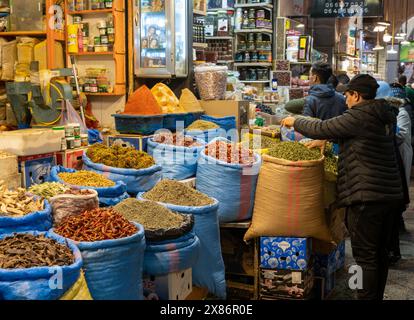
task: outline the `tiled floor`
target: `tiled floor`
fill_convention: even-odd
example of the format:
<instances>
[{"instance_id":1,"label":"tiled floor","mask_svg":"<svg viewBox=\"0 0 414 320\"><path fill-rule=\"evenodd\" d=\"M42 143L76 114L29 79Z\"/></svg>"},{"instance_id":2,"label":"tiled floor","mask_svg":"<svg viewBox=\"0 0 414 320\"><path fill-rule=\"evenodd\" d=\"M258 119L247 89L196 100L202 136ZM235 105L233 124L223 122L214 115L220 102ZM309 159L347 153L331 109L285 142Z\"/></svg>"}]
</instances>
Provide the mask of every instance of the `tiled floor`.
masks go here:
<instances>
[{"instance_id":1,"label":"tiled floor","mask_svg":"<svg viewBox=\"0 0 414 320\"><path fill-rule=\"evenodd\" d=\"M400 236L400 244L402 256L402 260L395 266L390 269L388 281L385 293L385 300L414 300L414 181L412 181L410 191L412 202L410 208L405 214L405 224L408 232ZM349 300L354 299L354 292L349 289L348 283L349 275L345 272L338 275L336 288L329 299L334 300ZM347 257L346 261L348 266L353 264L350 242L347 241L346 253Z\"/></svg>"}]
</instances>

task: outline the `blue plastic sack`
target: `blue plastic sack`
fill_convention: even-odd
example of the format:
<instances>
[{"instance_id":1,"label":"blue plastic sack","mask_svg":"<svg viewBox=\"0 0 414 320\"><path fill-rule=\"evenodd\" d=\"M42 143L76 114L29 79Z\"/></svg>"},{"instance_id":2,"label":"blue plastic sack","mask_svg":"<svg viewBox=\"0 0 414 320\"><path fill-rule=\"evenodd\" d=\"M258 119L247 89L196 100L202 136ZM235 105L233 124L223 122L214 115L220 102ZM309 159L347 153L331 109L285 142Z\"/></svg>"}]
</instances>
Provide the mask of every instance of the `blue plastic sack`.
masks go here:
<instances>
[{"instance_id":1,"label":"blue plastic sack","mask_svg":"<svg viewBox=\"0 0 414 320\"><path fill-rule=\"evenodd\" d=\"M79 249L72 243L68 242L61 236L48 232L43 232L33 231L24 233L36 236L44 235L48 238L53 239L62 244L68 246L74 255L75 261L72 265L60 267L39 267L27 269L0 269L0 300L57 300L67 292L75 283L79 279L82 266L82 258ZM0 236L0 240L13 235L11 234L4 234Z\"/></svg>"},{"instance_id":2,"label":"blue plastic sack","mask_svg":"<svg viewBox=\"0 0 414 320\"><path fill-rule=\"evenodd\" d=\"M223 138L227 137L227 133L224 129L220 128L216 128L218 129L212 129L203 131L199 130L189 131L185 130L183 135L192 137L200 141L204 141L205 143L209 143L214 140L218 138L223 137Z\"/></svg>"},{"instance_id":3,"label":"blue plastic sack","mask_svg":"<svg viewBox=\"0 0 414 320\"><path fill-rule=\"evenodd\" d=\"M91 294L94 300L143 300L143 287L142 280L145 245L145 236L144 229L140 224L135 224L138 229L137 233L129 237L120 239L91 242L76 242L69 239L67 240L76 244L81 251L84 267L85 277Z\"/></svg>"},{"instance_id":4,"label":"blue plastic sack","mask_svg":"<svg viewBox=\"0 0 414 320\"><path fill-rule=\"evenodd\" d=\"M221 117L221 118L209 116L207 115L202 115L201 118L201 120L212 122L216 124L226 131L229 131L233 129L237 129L236 117L234 116Z\"/></svg>"},{"instance_id":5,"label":"blue plastic sack","mask_svg":"<svg viewBox=\"0 0 414 320\"><path fill-rule=\"evenodd\" d=\"M51 228L53 224L52 217L52 210L49 202L45 200L44 203L44 210L31 213L22 217L18 217L14 218L10 217L4 217L0 216L0 235L7 234L15 232L36 231L47 231Z\"/></svg>"},{"instance_id":6,"label":"blue plastic sack","mask_svg":"<svg viewBox=\"0 0 414 320\"><path fill-rule=\"evenodd\" d=\"M194 227L194 231L200 242L199 258L193 267L193 282L197 287L207 288L209 292L221 299L226 299L226 290L225 267L221 251L220 229L218 219L218 213L219 203L216 199L214 204L203 207L190 207L171 205L173 204L159 203L173 211L185 214L190 214L194 215L195 222ZM146 200L142 198L143 194L138 194L138 200Z\"/></svg>"},{"instance_id":7,"label":"blue plastic sack","mask_svg":"<svg viewBox=\"0 0 414 320\"><path fill-rule=\"evenodd\" d=\"M200 239L192 232L191 232L177 239L160 242L147 242L144 261L144 274L155 276L159 276L171 273L179 272L193 267L198 260L200 247Z\"/></svg>"},{"instance_id":8,"label":"blue plastic sack","mask_svg":"<svg viewBox=\"0 0 414 320\"><path fill-rule=\"evenodd\" d=\"M260 156L255 153L255 163L251 166L236 164L229 164L207 156L204 151L201 154L198 165L196 183L196 189L201 192L206 194L211 197L216 199L220 202L220 206L218 212L220 222L232 222L248 220L252 217L254 206L257 183L262 162Z\"/></svg>"},{"instance_id":9,"label":"blue plastic sack","mask_svg":"<svg viewBox=\"0 0 414 320\"><path fill-rule=\"evenodd\" d=\"M90 145L92 145L96 143L102 143L103 141L102 135L99 130L93 129L88 129L88 141Z\"/></svg>"},{"instance_id":10,"label":"blue plastic sack","mask_svg":"<svg viewBox=\"0 0 414 320\"><path fill-rule=\"evenodd\" d=\"M81 186L70 186L76 189L92 189L98 192L100 206L105 207L114 206L126 199L130 197L127 192L127 188L125 183L121 181L116 181L116 185L112 187L102 188L85 187ZM69 185L59 178L59 174L63 172L73 173L77 170L65 168L61 166L56 166L52 168L49 178L49 181L54 182L59 182L63 184Z\"/></svg>"},{"instance_id":11,"label":"blue plastic sack","mask_svg":"<svg viewBox=\"0 0 414 320\"><path fill-rule=\"evenodd\" d=\"M279 128L281 129L281 141L285 141L298 142L306 138L301 134L300 133L295 131L293 128L289 128L281 126L283 127Z\"/></svg>"},{"instance_id":12,"label":"blue plastic sack","mask_svg":"<svg viewBox=\"0 0 414 320\"><path fill-rule=\"evenodd\" d=\"M197 164L201 151L205 148L204 144L204 140L197 140L203 144L201 147L194 147L190 148L171 145L162 144L155 142L150 138L148 141L148 153L153 156L157 164L161 165L162 169L162 174L164 179L179 180L183 180L194 177L197 171ZM140 190L144 192L149 190Z\"/></svg>"},{"instance_id":13,"label":"blue plastic sack","mask_svg":"<svg viewBox=\"0 0 414 320\"><path fill-rule=\"evenodd\" d=\"M149 168L139 170L131 169L126 169L110 167L102 164L93 163L84 153L83 157L84 169L90 171L98 173L103 175L109 179L113 181L121 181L127 184L127 192L131 194L135 195L139 193L151 190L162 178L162 169L160 165L155 165Z\"/></svg>"}]
</instances>

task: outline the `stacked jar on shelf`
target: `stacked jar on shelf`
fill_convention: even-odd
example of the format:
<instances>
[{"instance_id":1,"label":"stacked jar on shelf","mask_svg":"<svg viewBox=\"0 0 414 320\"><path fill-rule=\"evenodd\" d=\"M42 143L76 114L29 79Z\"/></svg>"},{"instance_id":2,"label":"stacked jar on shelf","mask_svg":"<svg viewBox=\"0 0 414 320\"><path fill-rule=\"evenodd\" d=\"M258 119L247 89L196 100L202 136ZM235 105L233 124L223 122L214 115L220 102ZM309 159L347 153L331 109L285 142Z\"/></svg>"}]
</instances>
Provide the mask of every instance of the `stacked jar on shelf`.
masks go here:
<instances>
[{"instance_id":1,"label":"stacked jar on shelf","mask_svg":"<svg viewBox=\"0 0 414 320\"><path fill-rule=\"evenodd\" d=\"M112 9L113 7L113 0L69 0L68 3L69 11L78 11L91 10L95 10Z\"/></svg>"}]
</instances>

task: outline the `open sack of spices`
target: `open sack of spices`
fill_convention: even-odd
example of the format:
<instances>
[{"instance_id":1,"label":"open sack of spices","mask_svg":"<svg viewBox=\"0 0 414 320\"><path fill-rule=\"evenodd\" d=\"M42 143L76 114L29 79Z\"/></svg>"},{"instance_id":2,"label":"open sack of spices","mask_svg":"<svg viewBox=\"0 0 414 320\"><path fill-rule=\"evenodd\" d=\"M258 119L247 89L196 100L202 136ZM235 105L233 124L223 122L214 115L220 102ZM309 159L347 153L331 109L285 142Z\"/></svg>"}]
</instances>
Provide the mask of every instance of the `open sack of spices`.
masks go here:
<instances>
[{"instance_id":1,"label":"open sack of spices","mask_svg":"<svg viewBox=\"0 0 414 320\"><path fill-rule=\"evenodd\" d=\"M51 207L47 201L35 196L29 195L25 189L20 188L14 191L8 190L4 185L0 185L0 234L5 234L15 232L32 231L30 230L43 231L48 231L52 226Z\"/></svg>"},{"instance_id":2,"label":"open sack of spices","mask_svg":"<svg viewBox=\"0 0 414 320\"><path fill-rule=\"evenodd\" d=\"M84 212L80 215L68 217L54 229L53 233L75 242L81 252L84 264L83 269L92 297L97 300L136 300L143 299L142 278L142 270L145 246L145 237L144 230L141 225L130 222L111 208L102 208Z\"/></svg>"},{"instance_id":3,"label":"open sack of spices","mask_svg":"<svg viewBox=\"0 0 414 320\"><path fill-rule=\"evenodd\" d=\"M144 273L156 276L182 271L193 267L198 258L199 254L200 241L193 231L194 223L194 218L192 215L175 212L153 201L143 201L135 199L128 199L114 207L114 210L121 214L130 221L141 224L145 229L146 246L144 264Z\"/></svg>"},{"instance_id":4,"label":"open sack of spices","mask_svg":"<svg viewBox=\"0 0 414 320\"><path fill-rule=\"evenodd\" d=\"M280 144L280 139L267 136L263 135L247 133L243 136L241 146L244 148L251 150L256 153L261 154L267 154L271 148L275 147L279 142Z\"/></svg>"},{"instance_id":5,"label":"open sack of spices","mask_svg":"<svg viewBox=\"0 0 414 320\"><path fill-rule=\"evenodd\" d=\"M80 189L95 190L98 194L100 206L112 206L117 204L123 200L130 197L128 196L126 184L124 182L120 181L115 182L107 178L103 175L95 172L81 170L80 172L73 169L68 169L61 166L56 166L51 169L49 180L53 182L58 182L74 189Z\"/></svg>"},{"instance_id":6,"label":"open sack of spices","mask_svg":"<svg viewBox=\"0 0 414 320\"><path fill-rule=\"evenodd\" d=\"M330 242L332 238L327 226L324 210L324 157L319 149L309 149L303 144L296 142L282 142L269 150L268 154L263 156L263 165L259 176L252 224L245 236L246 241L262 236L286 236L311 237Z\"/></svg>"},{"instance_id":7,"label":"open sack of spices","mask_svg":"<svg viewBox=\"0 0 414 320\"><path fill-rule=\"evenodd\" d=\"M186 136L190 136L206 143L208 143L217 138L226 136L225 130L220 128L221 127L213 122L203 120L196 120L190 125L185 129L184 134Z\"/></svg>"},{"instance_id":8,"label":"open sack of spices","mask_svg":"<svg viewBox=\"0 0 414 320\"><path fill-rule=\"evenodd\" d=\"M198 163L196 185L196 189L216 199L221 203L218 211L220 222L231 222L247 220L251 218L253 211L257 180L261 165L261 157L250 150L222 138L219 138L210 143L202 153Z\"/></svg>"},{"instance_id":9,"label":"open sack of spices","mask_svg":"<svg viewBox=\"0 0 414 320\"><path fill-rule=\"evenodd\" d=\"M199 257L193 267L193 283L199 287L208 288L209 292L222 299L226 299L225 267L221 252L220 234L219 227L218 214L219 202L215 199L208 196L180 182L171 180L163 180L154 187L151 191L137 195L139 200L146 200L155 201L165 206L175 212L193 215L195 221L194 228L194 232L200 241Z\"/></svg>"},{"instance_id":10,"label":"open sack of spices","mask_svg":"<svg viewBox=\"0 0 414 320\"><path fill-rule=\"evenodd\" d=\"M47 182L42 184L32 186L29 190L30 193L44 198L48 200L52 208L53 221L55 225L60 223L66 216L79 215L85 211L94 209L99 207L99 200L97 191L90 189L75 189L63 184L55 182Z\"/></svg>"},{"instance_id":11,"label":"open sack of spices","mask_svg":"<svg viewBox=\"0 0 414 320\"><path fill-rule=\"evenodd\" d=\"M165 132L156 135L152 138L148 140L148 152L162 168L162 174L164 179L183 180L196 176L198 158L205 145L204 140L199 140L190 136L185 136L181 134L173 134L170 132Z\"/></svg>"},{"instance_id":12,"label":"open sack of spices","mask_svg":"<svg viewBox=\"0 0 414 320\"><path fill-rule=\"evenodd\" d=\"M82 264L82 258L79 250L73 243L67 242L64 238L50 233L32 231L30 232L0 235L0 298L7 300L47 300L68 299L68 295L73 300L83 299L81 300L91 299L88 289L81 272ZM59 286L55 287L51 286L51 283L58 285L56 276L58 273L62 275L59 278Z\"/></svg>"},{"instance_id":13,"label":"open sack of spices","mask_svg":"<svg viewBox=\"0 0 414 320\"><path fill-rule=\"evenodd\" d=\"M123 147L119 145L108 147L102 144L95 144L89 147L87 153L83 155L84 169L101 174L114 181L122 181L126 183L127 187L127 192L131 194L137 194L144 191L150 190L162 177L161 167L155 163L155 159L145 152L138 151L133 148Z\"/></svg>"}]
</instances>

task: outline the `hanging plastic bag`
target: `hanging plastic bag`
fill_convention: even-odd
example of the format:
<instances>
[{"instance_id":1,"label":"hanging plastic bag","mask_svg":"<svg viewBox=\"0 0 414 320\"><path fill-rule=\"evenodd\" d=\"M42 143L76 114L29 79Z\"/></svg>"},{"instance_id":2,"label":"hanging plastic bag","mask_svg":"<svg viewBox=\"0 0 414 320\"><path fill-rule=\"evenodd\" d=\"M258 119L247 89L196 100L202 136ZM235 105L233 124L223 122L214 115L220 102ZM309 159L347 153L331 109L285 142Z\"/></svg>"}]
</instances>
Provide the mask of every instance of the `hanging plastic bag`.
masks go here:
<instances>
[{"instance_id":1,"label":"hanging plastic bag","mask_svg":"<svg viewBox=\"0 0 414 320\"><path fill-rule=\"evenodd\" d=\"M88 134L88 130L86 126L83 122L77 111L74 108L69 100L64 100L66 101L62 101L62 116L60 124L62 126L66 126L66 125L75 123L80 125L82 134Z\"/></svg>"}]
</instances>

